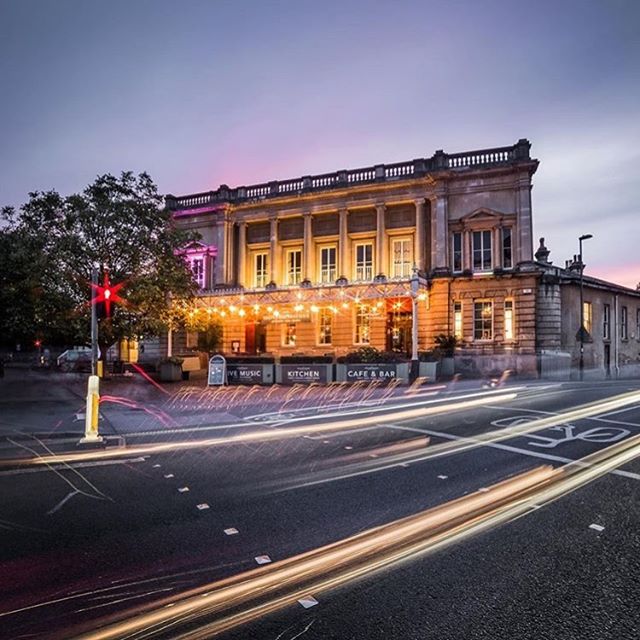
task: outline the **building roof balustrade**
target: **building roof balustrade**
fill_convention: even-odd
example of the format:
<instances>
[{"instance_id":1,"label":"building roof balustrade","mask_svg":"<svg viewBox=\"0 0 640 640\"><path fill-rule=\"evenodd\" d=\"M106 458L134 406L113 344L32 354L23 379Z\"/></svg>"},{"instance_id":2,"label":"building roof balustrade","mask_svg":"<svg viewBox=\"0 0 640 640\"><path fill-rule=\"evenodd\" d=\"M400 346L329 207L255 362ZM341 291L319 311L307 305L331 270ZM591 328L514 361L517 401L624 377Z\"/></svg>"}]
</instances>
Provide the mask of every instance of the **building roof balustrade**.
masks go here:
<instances>
[{"instance_id":1,"label":"building roof balustrade","mask_svg":"<svg viewBox=\"0 0 640 640\"><path fill-rule=\"evenodd\" d=\"M250 203L295 194L299 195L360 185L373 184L423 177L428 174L442 171L446 172L480 168L487 169L523 162L531 161L529 140L521 139L515 145L458 153L448 154L441 150L436 151L430 158L417 159L410 161L334 172L285 180L231 188L222 184L217 190L181 196L166 195L166 206L175 212L217 205Z\"/></svg>"}]
</instances>

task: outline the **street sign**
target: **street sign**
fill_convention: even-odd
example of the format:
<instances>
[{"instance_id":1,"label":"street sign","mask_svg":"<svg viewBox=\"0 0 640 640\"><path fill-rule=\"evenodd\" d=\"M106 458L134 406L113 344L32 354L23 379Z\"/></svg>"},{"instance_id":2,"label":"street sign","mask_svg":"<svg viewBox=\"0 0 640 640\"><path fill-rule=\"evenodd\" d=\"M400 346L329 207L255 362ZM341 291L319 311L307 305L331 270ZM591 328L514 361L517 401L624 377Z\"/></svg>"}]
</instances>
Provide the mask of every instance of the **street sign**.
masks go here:
<instances>
[{"instance_id":1,"label":"street sign","mask_svg":"<svg viewBox=\"0 0 640 640\"><path fill-rule=\"evenodd\" d=\"M226 359L220 355L215 355L209 360L208 373L208 386L217 386L227 384L227 374Z\"/></svg>"}]
</instances>

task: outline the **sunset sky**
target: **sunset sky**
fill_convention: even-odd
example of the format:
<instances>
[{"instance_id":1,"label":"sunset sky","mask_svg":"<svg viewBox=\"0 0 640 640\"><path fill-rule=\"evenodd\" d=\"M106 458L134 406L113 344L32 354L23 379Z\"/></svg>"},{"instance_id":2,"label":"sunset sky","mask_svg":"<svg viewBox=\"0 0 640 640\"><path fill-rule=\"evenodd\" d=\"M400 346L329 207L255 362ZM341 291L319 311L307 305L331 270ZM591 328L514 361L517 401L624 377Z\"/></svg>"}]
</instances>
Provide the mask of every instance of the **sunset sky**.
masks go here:
<instances>
[{"instance_id":1,"label":"sunset sky","mask_svg":"<svg viewBox=\"0 0 640 640\"><path fill-rule=\"evenodd\" d=\"M80 190L99 173L148 170L163 193L180 194L236 185L428 156L440 148L451 152L512 144L524 136L532 142L532 154L542 162L534 180L533 202L535 239L543 235L556 265L578 252L578 235L591 232L595 237L584 246L588 273L634 287L640 280L640 3L636 0L578 1L362 2L138 0L99 2L91 0L0 0L0 205L19 205L31 190L56 189L65 195Z\"/></svg>"}]
</instances>

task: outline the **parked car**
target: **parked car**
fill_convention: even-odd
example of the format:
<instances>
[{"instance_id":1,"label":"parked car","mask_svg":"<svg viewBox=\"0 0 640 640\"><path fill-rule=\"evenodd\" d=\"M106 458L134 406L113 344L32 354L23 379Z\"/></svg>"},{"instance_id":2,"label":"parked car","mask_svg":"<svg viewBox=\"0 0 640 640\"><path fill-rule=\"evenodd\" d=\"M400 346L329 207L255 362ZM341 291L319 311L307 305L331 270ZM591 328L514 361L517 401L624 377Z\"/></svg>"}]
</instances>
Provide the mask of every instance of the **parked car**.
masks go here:
<instances>
[{"instance_id":1,"label":"parked car","mask_svg":"<svg viewBox=\"0 0 640 640\"><path fill-rule=\"evenodd\" d=\"M91 372L91 365L92 353L90 347L74 347L63 352L56 360L57 365L60 370L66 372Z\"/></svg>"}]
</instances>

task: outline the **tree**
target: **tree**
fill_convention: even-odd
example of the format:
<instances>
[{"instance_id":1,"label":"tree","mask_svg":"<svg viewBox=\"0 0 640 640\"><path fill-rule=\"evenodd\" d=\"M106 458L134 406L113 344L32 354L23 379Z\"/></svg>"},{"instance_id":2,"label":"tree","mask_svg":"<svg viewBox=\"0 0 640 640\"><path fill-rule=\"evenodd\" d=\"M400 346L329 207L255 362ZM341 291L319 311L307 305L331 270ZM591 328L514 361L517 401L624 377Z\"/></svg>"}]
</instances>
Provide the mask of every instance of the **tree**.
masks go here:
<instances>
[{"instance_id":1,"label":"tree","mask_svg":"<svg viewBox=\"0 0 640 640\"><path fill-rule=\"evenodd\" d=\"M99 322L99 341L101 352L123 338L156 335L175 321L182 307L171 303L171 298L189 300L197 289L190 270L178 251L198 238L197 234L180 230L173 224L171 213L162 207L162 199L149 175L123 172L119 178L109 174L100 176L81 193L62 198L56 191L31 193L29 201L17 212L10 208L3 209L3 217L7 225L1 241L5 244L16 243L8 261L20 268L6 276L13 283L8 307L3 310L3 325L19 312L22 331L29 325L35 335L38 331L45 339L88 344L90 338L89 307L91 271L95 264L108 271L111 282L126 282L121 292L128 304L114 307L111 318ZM23 286L17 280L25 271L24 252L33 256L33 272ZM21 288L32 292L23 309L18 309L17 300Z\"/></svg>"}]
</instances>

